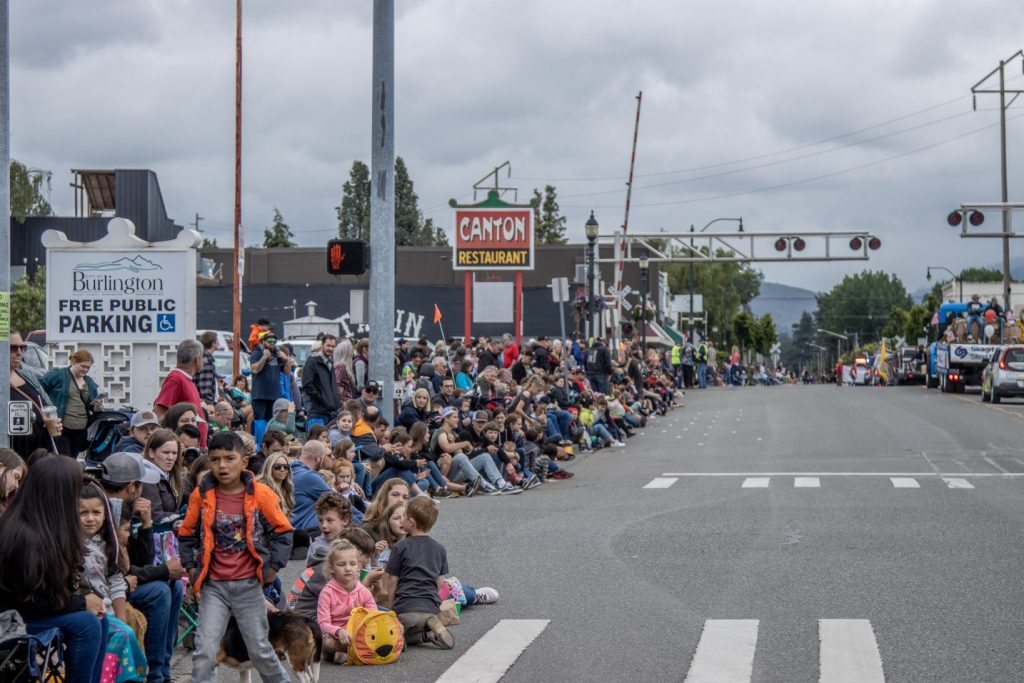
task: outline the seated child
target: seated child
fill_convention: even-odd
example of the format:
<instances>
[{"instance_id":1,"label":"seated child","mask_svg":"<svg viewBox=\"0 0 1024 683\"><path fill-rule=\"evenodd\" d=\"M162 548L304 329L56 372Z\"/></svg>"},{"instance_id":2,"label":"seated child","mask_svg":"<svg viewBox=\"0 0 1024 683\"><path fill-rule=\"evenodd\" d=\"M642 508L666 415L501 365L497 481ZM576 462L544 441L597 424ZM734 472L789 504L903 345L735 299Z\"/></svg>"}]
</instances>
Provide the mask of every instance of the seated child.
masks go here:
<instances>
[{"instance_id":1,"label":"seated child","mask_svg":"<svg viewBox=\"0 0 1024 683\"><path fill-rule=\"evenodd\" d=\"M353 524L361 524L368 504L362 494L362 490L355 482L356 473L352 462L344 458L336 458L333 468L335 479L335 488L343 497L349 500L352 510ZM343 442L348 443L350 447L352 442Z\"/></svg>"},{"instance_id":2,"label":"seated child","mask_svg":"<svg viewBox=\"0 0 1024 683\"><path fill-rule=\"evenodd\" d=\"M273 415L271 420L267 423L266 430L274 429L285 433L290 436L296 434L296 408L294 403L284 398L280 398L275 401L273 405Z\"/></svg>"},{"instance_id":3,"label":"seated child","mask_svg":"<svg viewBox=\"0 0 1024 683\"><path fill-rule=\"evenodd\" d=\"M347 540L336 540L330 546L322 572L328 580L318 598L317 618L323 637L323 657L338 664L345 663L347 656L347 648L351 639L346 628L352 609L358 607L376 610L377 606L371 593L359 580L361 565L357 548Z\"/></svg>"},{"instance_id":4,"label":"seated child","mask_svg":"<svg viewBox=\"0 0 1024 683\"><path fill-rule=\"evenodd\" d=\"M439 594L440 585L449 570L445 548L428 534L437 518L438 509L429 498L417 497L407 502L403 525L407 537L398 542L392 550L386 569L388 577L388 593L391 598L391 606L404 627L406 644L432 643L440 649L453 649L454 637L440 621L438 614L441 602Z\"/></svg>"},{"instance_id":5,"label":"seated child","mask_svg":"<svg viewBox=\"0 0 1024 683\"><path fill-rule=\"evenodd\" d=\"M350 502L340 494L334 491L323 494L313 506L318 519L321 535L314 539L307 550L307 567L293 585L288 598L288 608L310 618L316 618L318 599L327 579L322 570L330 546L352 522Z\"/></svg>"}]
</instances>

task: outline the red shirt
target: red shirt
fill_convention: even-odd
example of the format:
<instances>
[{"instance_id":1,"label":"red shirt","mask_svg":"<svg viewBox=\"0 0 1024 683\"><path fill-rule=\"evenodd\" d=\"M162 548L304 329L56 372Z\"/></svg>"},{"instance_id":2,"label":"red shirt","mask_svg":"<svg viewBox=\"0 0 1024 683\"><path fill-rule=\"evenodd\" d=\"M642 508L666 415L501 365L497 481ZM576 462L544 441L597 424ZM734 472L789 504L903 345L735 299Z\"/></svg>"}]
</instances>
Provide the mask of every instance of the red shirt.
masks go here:
<instances>
[{"instance_id":1,"label":"red shirt","mask_svg":"<svg viewBox=\"0 0 1024 683\"><path fill-rule=\"evenodd\" d=\"M213 524L214 542L209 579L221 581L233 581L257 578L256 573L258 565L257 561L248 548L244 507L245 489L230 495L216 491L216 512Z\"/></svg>"},{"instance_id":2,"label":"red shirt","mask_svg":"<svg viewBox=\"0 0 1024 683\"><path fill-rule=\"evenodd\" d=\"M503 367L506 369L510 368L513 363L519 358L520 352L518 345L513 342L503 351Z\"/></svg>"},{"instance_id":3,"label":"red shirt","mask_svg":"<svg viewBox=\"0 0 1024 683\"><path fill-rule=\"evenodd\" d=\"M154 404L168 409L177 403L185 402L193 404L197 411L197 426L200 431L200 440L202 447L206 448L208 427L201 412L202 401L197 388L191 378L182 370L176 368L169 373L163 384Z\"/></svg>"}]
</instances>

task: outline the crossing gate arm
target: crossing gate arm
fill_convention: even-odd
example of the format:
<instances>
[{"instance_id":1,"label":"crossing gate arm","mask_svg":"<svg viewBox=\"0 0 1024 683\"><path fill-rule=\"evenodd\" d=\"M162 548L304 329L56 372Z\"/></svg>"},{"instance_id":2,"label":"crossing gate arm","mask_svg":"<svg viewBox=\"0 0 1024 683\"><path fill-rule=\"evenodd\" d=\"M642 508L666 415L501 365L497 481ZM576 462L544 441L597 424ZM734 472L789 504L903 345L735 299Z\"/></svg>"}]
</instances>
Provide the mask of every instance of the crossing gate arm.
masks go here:
<instances>
[{"instance_id":1,"label":"crossing gate arm","mask_svg":"<svg viewBox=\"0 0 1024 683\"><path fill-rule=\"evenodd\" d=\"M632 233L625 236L625 249L620 260L624 262L638 262L641 255L633 253L636 246L653 263L723 262L858 261L870 260L871 243L877 248L882 244L869 230L843 230L834 231L707 232L701 233L682 232ZM597 263L616 263L620 261L614 258L596 258ZM615 238L610 235L598 237L599 242L609 242Z\"/></svg>"}]
</instances>

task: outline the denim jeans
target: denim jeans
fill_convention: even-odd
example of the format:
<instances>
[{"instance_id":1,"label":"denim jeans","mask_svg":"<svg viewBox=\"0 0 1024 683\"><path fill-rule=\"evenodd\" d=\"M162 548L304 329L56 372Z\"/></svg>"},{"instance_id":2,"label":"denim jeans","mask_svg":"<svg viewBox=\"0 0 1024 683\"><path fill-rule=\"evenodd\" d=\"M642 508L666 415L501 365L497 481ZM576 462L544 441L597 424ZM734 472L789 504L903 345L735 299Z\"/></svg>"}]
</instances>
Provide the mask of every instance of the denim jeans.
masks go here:
<instances>
[{"instance_id":1,"label":"denim jeans","mask_svg":"<svg viewBox=\"0 0 1024 683\"><path fill-rule=\"evenodd\" d=\"M404 470L391 467L386 467L373 481L373 486L374 490L379 489L386 480L393 478L399 478L406 482L409 486L413 485L416 479L416 473L412 470Z\"/></svg>"},{"instance_id":2,"label":"denim jeans","mask_svg":"<svg viewBox=\"0 0 1024 683\"><path fill-rule=\"evenodd\" d=\"M570 440L570 425L572 421L572 414L565 410L555 408L547 410L547 419L549 427L554 421L557 426L558 434L562 438L566 440Z\"/></svg>"},{"instance_id":3,"label":"denim jeans","mask_svg":"<svg viewBox=\"0 0 1024 683\"><path fill-rule=\"evenodd\" d=\"M457 483L472 482L479 473L485 480L491 484L495 484L502 478L500 473L489 453L485 452L470 459L465 454L460 453L453 456L449 479Z\"/></svg>"},{"instance_id":4,"label":"denim jeans","mask_svg":"<svg viewBox=\"0 0 1024 683\"><path fill-rule=\"evenodd\" d=\"M98 618L91 612L85 610L46 618L26 621L26 629L29 634L35 634L54 627L61 631L65 646L66 683L92 683L99 679L108 635L108 624L106 620Z\"/></svg>"},{"instance_id":5,"label":"denim jeans","mask_svg":"<svg viewBox=\"0 0 1024 683\"><path fill-rule=\"evenodd\" d=\"M177 635L177 627L182 599L182 586L180 581L170 582L154 581L140 585L131 594L128 600L131 605L143 613L147 621L147 628L144 642L149 670L147 681L158 682L170 679L170 662Z\"/></svg>"},{"instance_id":6,"label":"denim jeans","mask_svg":"<svg viewBox=\"0 0 1024 683\"><path fill-rule=\"evenodd\" d=\"M351 462L355 473L355 481L363 490L364 494L367 499L371 498L373 494L373 490L372 481L367 471L364 463L360 461Z\"/></svg>"},{"instance_id":7,"label":"denim jeans","mask_svg":"<svg viewBox=\"0 0 1024 683\"><path fill-rule=\"evenodd\" d=\"M706 388L706 382L707 362L697 362L697 369L698 383L700 388Z\"/></svg>"},{"instance_id":8,"label":"denim jeans","mask_svg":"<svg viewBox=\"0 0 1024 683\"><path fill-rule=\"evenodd\" d=\"M605 425L599 422L595 422L593 426L593 431L595 436L609 443L615 440Z\"/></svg>"},{"instance_id":9,"label":"denim jeans","mask_svg":"<svg viewBox=\"0 0 1024 683\"><path fill-rule=\"evenodd\" d=\"M610 392L609 384L607 376L592 374L588 374L587 377L594 391L603 394L609 394Z\"/></svg>"},{"instance_id":10,"label":"denim jeans","mask_svg":"<svg viewBox=\"0 0 1024 683\"><path fill-rule=\"evenodd\" d=\"M217 654L230 616L235 616L238 628L244 641L251 661L265 683L290 683L290 677L278 659L268 640L268 625L266 613L266 605L259 580L252 578L238 581L220 581L208 580L202 585L199 601L199 615L196 633L192 678L193 683L213 683Z\"/></svg>"},{"instance_id":11,"label":"denim jeans","mask_svg":"<svg viewBox=\"0 0 1024 683\"><path fill-rule=\"evenodd\" d=\"M442 474L436 464L432 461L427 460L427 465L428 473L417 473L418 479L417 483L421 490L426 491L429 487L438 490L445 488L444 479Z\"/></svg>"},{"instance_id":12,"label":"denim jeans","mask_svg":"<svg viewBox=\"0 0 1024 683\"><path fill-rule=\"evenodd\" d=\"M976 322L978 333L978 339L983 338L985 323L981 315L968 315L967 320L967 326L966 331L968 335L973 335L973 326Z\"/></svg>"}]
</instances>

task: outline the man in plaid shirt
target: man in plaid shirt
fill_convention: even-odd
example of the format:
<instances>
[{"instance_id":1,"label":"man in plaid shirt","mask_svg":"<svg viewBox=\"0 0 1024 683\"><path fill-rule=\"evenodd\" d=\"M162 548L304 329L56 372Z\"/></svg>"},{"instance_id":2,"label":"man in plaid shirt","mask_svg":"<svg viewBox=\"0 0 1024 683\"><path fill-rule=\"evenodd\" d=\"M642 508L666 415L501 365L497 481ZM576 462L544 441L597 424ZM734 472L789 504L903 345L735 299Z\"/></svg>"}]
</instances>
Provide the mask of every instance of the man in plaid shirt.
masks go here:
<instances>
[{"instance_id":1,"label":"man in plaid shirt","mask_svg":"<svg viewBox=\"0 0 1024 683\"><path fill-rule=\"evenodd\" d=\"M200 335L199 340L203 347L203 364L199 373L195 376L194 381L203 402L209 406L211 412L217 401L216 367L213 353L219 349L218 334L213 331L206 331Z\"/></svg>"}]
</instances>

